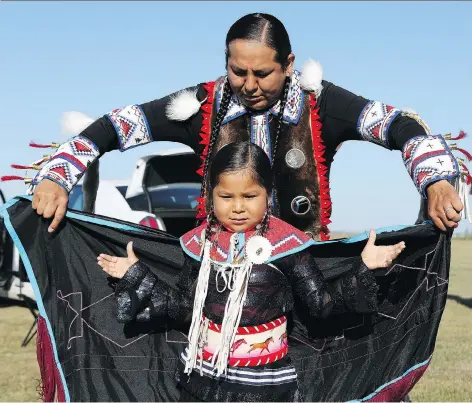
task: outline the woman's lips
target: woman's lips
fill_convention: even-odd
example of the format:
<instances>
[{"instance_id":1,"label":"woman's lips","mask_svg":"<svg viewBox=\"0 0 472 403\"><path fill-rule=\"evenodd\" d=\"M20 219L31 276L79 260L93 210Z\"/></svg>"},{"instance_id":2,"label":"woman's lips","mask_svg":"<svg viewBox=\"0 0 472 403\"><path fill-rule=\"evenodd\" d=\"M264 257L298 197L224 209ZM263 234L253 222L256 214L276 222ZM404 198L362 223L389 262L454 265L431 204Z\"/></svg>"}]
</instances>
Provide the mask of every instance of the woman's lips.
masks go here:
<instances>
[{"instance_id":1,"label":"woman's lips","mask_svg":"<svg viewBox=\"0 0 472 403\"><path fill-rule=\"evenodd\" d=\"M259 97L244 97L245 101L249 103L255 103L259 102L262 98L262 96L257 96Z\"/></svg>"}]
</instances>

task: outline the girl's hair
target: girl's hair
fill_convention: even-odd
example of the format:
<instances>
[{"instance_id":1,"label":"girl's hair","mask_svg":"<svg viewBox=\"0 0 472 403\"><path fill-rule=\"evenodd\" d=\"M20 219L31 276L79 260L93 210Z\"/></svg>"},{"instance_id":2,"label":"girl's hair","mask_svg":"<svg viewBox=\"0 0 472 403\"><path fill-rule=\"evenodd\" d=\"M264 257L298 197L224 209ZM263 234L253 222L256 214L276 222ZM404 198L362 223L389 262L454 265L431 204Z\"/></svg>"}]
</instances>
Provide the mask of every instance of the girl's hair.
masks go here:
<instances>
[{"instance_id":1,"label":"girl's hair","mask_svg":"<svg viewBox=\"0 0 472 403\"><path fill-rule=\"evenodd\" d=\"M271 15L262 13L253 13L242 17L231 26L227 34L226 41L226 64L229 56L229 44L234 40L239 39L260 41L276 51L276 61L285 69L287 65L288 57L291 52L291 46L288 34L283 24L275 17ZM220 131L221 125L228 110L232 95L232 90L227 78L223 88L222 97L219 110L216 116L212 127L208 149L203 172L203 181L201 193L202 198L205 196L208 183L208 167L212 156L212 152ZM272 156L272 161L275 161L278 142L283 128L283 114L287 101L288 94L290 86L290 78L286 77L283 90L281 94L280 112L277 118L278 119Z\"/></svg>"},{"instance_id":2,"label":"girl's hair","mask_svg":"<svg viewBox=\"0 0 472 403\"><path fill-rule=\"evenodd\" d=\"M268 197L271 195L273 185L272 176L272 169L269 158L262 148L248 141L244 142L231 143L223 147L216 153L211 162L209 172L209 187L208 197L212 198L212 191L218 184L222 174L233 173L244 170L248 170L254 182L261 186L266 190ZM212 225L216 224L216 218L212 209L209 216L209 224L207 228L206 239L209 239ZM261 232L265 233L267 229L268 219L269 214L267 214L262 224Z\"/></svg>"},{"instance_id":3,"label":"girl's hair","mask_svg":"<svg viewBox=\"0 0 472 403\"><path fill-rule=\"evenodd\" d=\"M268 195L270 195L272 188L272 170L269 158L262 148L248 141L236 142L228 144L221 148L213 157L210 165L209 176L210 192L218 185L221 174L232 173L248 169L251 174L254 182L266 189Z\"/></svg>"}]
</instances>

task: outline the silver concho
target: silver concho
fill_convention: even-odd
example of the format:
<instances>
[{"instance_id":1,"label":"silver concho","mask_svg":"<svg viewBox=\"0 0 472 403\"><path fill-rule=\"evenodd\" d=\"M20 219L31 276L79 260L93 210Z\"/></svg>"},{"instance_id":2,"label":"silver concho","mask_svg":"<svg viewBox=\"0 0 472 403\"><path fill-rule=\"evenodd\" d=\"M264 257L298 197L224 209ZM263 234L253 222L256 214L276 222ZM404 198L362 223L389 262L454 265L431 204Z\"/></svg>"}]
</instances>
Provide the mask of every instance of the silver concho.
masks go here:
<instances>
[{"instance_id":1,"label":"silver concho","mask_svg":"<svg viewBox=\"0 0 472 403\"><path fill-rule=\"evenodd\" d=\"M290 168L297 169L303 166L306 160L306 158L304 154L301 150L295 148L290 150L286 153L285 160L286 163Z\"/></svg>"},{"instance_id":2,"label":"silver concho","mask_svg":"<svg viewBox=\"0 0 472 403\"><path fill-rule=\"evenodd\" d=\"M308 213L310 211L311 207L311 203L309 199L305 196L297 196L292 200L291 204L291 208L294 214L299 215L304 215Z\"/></svg>"}]
</instances>

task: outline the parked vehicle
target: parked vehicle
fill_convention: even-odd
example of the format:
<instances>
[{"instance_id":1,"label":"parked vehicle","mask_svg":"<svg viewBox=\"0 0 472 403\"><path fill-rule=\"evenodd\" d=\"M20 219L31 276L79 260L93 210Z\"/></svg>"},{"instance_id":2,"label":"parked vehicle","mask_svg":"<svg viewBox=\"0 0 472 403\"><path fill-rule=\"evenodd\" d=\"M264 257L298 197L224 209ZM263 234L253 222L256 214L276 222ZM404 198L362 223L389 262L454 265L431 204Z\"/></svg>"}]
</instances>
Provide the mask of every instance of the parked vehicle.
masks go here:
<instances>
[{"instance_id":1,"label":"parked vehicle","mask_svg":"<svg viewBox=\"0 0 472 403\"><path fill-rule=\"evenodd\" d=\"M146 211L137 211L132 209L120 191L116 188L112 182L108 181L99 181L99 184L94 207L93 212L98 215L109 217L150 227L165 231L166 228L162 219L153 214ZM84 207L86 196L83 185L80 181L70 193L68 207L70 209L89 212Z\"/></svg>"},{"instance_id":2,"label":"parked vehicle","mask_svg":"<svg viewBox=\"0 0 472 403\"><path fill-rule=\"evenodd\" d=\"M160 218L163 222L167 232L175 236L180 236L195 226L197 199L200 195L201 179L197 172L201 165L201 158L189 147L175 142L171 147L161 144L163 148L159 152L140 158L130 180L122 181L113 181L114 186L126 199L131 209L135 211L145 211ZM61 120L62 132L71 136L77 135L96 119L76 111L64 112ZM87 169L85 188L84 211L93 211L93 199L97 191L99 175L98 168L99 164L98 160ZM94 211L99 215L99 211Z\"/></svg>"},{"instance_id":3,"label":"parked vehicle","mask_svg":"<svg viewBox=\"0 0 472 403\"><path fill-rule=\"evenodd\" d=\"M178 237L194 227L196 218L197 199L200 195L201 187L201 177L196 173L201 165L201 161L191 148L179 144L179 147L164 150L142 157L137 161L136 168L132 175L131 180L115 184L120 188L123 194L126 188L125 198L133 210L145 210L156 215L162 219L168 233Z\"/></svg>"},{"instance_id":4,"label":"parked vehicle","mask_svg":"<svg viewBox=\"0 0 472 403\"><path fill-rule=\"evenodd\" d=\"M2 217L0 215L0 297L20 301L24 300L23 295L35 301L34 293L30 283L28 281L26 271L20 258L19 253L7 231ZM1 204L5 203L6 199L2 191L0 189L0 198Z\"/></svg>"},{"instance_id":5,"label":"parked vehicle","mask_svg":"<svg viewBox=\"0 0 472 403\"><path fill-rule=\"evenodd\" d=\"M83 211L134 223L165 231L166 229L163 220L152 213L145 211L137 211L132 209L119 189L109 181L98 181L98 164L96 164L77 186L73 189L69 196L68 209ZM15 300L25 300L24 296L35 301L35 297L31 284L28 279L26 271L20 258L19 253L7 231L2 218L0 216L0 297ZM0 190L0 199L2 205L6 202L4 195ZM92 182L92 189L87 189L87 180L89 187Z\"/></svg>"}]
</instances>

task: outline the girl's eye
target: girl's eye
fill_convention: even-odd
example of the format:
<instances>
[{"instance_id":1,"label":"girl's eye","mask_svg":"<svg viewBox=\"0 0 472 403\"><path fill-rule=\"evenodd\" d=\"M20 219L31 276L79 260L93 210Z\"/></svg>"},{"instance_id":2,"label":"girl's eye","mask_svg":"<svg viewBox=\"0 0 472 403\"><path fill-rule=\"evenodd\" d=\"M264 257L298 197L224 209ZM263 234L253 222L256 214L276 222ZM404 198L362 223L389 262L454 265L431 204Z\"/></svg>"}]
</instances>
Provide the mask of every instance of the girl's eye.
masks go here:
<instances>
[{"instance_id":1,"label":"girl's eye","mask_svg":"<svg viewBox=\"0 0 472 403\"><path fill-rule=\"evenodd\" d=\"M219 197L221 197L221 198L225 199L229 199L232 197L230 196L223 195Z\"/></svg>"},{"instance_id":2,"label":"girl's eye","mask_svg":"<svg viewBox=\"0 0 472 403\"><path fill-rule=\"evenodd\" d=\"M248 195L250 196L245 196L246 198L251 199L257 197L254 195Z\"/></svg>"}]
</instances>

